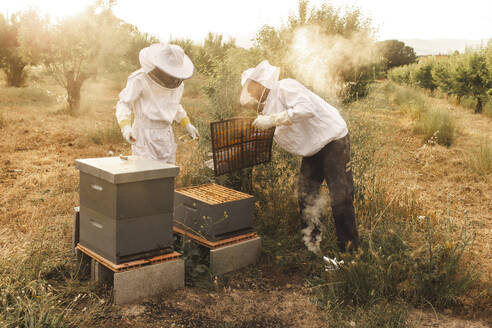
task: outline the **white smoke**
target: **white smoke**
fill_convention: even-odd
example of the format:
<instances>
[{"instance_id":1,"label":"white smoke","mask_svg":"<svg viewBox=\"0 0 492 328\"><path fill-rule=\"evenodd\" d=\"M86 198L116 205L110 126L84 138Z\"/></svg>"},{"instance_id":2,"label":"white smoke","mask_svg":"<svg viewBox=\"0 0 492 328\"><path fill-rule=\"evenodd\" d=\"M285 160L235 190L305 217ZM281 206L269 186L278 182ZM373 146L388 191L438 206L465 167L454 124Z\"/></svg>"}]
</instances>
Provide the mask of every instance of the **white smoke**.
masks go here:
<instances>
[{"instance_id":1,"label":"white smoke","mask_svg":"<svg viewBox=\"0 0 492 328\"><path fill-rule=\"evenodd\" d=\"M340 90L344 88L345 80L342 75L353 69L376 62L379 58L379 56L376 45L369 35L365 32L354 33L350 38L346 38L340 35L328 35L322 31L318 25L298 27L293 33L289 50L285 59L287 65L292 71L297 79L308 86L313 88L315 92L319 92L325 95L335 98Z\"/></svg>"},{"instance_id":2,"label":"white smoke","mask_svg":"<svg viewBox=\"0 0 492 328\"><path fill-rule=\"evenodd\" d=\"M322 234L324 229L321 223L320 219L326 206L327 200L326 195L320 193L320 194L316 199L312 200L308 200L309 205L304 209L303 214L303 219L307 222L307 227L301 230L301 232L303 235L303 240L308 250L318 255L322 254L321 253L320 246L322 239ZM318 230L318 234L313 235L313 230Z\"/></svg>"}]
</instances>

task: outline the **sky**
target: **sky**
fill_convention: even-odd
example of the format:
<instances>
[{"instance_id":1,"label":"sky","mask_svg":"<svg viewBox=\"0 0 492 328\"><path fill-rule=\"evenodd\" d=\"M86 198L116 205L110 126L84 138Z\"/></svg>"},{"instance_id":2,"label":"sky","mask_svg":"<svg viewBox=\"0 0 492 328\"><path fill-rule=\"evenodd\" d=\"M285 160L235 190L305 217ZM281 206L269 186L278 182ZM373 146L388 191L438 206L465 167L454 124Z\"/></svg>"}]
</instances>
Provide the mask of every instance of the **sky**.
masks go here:
<instances>
[{"instance_id":1,"label":"sky","mask_svg":"<svg viewBox=\"0 0 492 328\"><path fill-rule=\"evenodd\" d=\"M158 36L163 42L170 38L189 38L198 42L202 41L208 32L220 33L235 38L240 46L248 46L258 29L265 24L279 26L291 14L296 12L298 0L249 0L245 1L229 0L118 0L114 10L115 14L126 21L138 26L140 30ZM434 39L438 38L479 40L492 38L492 0L470 0L464 1L438 0L311 0L310 5L317 5L326 2L337 7L352 6L359 7L366 16L371 17L379 40L394 39ZM55 17L61 17L78 12L94 0L2 0L0 4L0 12L14 12L35 5L43 12Z\"/></svg>"}]
</instances>

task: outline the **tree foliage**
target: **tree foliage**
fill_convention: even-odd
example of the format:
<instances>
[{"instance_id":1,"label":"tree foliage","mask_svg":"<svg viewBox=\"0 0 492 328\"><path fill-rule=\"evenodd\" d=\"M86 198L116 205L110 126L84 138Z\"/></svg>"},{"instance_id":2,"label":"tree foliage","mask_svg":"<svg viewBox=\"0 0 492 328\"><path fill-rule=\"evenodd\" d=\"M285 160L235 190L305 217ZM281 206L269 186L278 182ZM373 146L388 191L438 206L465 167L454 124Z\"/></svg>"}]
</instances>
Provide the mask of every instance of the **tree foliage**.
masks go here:
<instances>
[{"instance_id":1,"label":"tree foliage","mask_svg":"<svg viewBox=\"0 0 492 328\"><path fill-rule=\"evenodd\" d=\"M138 55L140 50L154 42L158 42L158 39L147 34L142 33L134 26L123 21L115 16L112 11L113 1L99 1L94 5L89 7L83 12L73 16L66 17L54 24L45 23L40 24L35 20L25 20L19 35L19 43L24 55L28 58L36 58L42 64L53 79L66 90L68 107L71 113L76 112L80 107L81 88L86 80L100 73L125 72L131 72L139 67Z\"/></svg>"},{"instance_id":2,"label":"tree foliage","mask_svg":"<svg viewBox=\"0 0 492 328\"><path fill-rule=\"evenodd\" d=\"M41 27L46 25L46 19L41 17L33 10L26 11L13 14L9 16L0 15L0 68L5 72L6 78L7 86L20 87L24 85L26 78L26 73L24 68L29 65L36 64L39 60L40 51L33 53L27 53L21 43L21 35L24 29L28 26L39 26Z\"/></svg>"},{"instance_id":3,"label":"tree foliage","mask_svg":"<svg viewBox=\"0 0 492 328\"><path fill-rule=\"evenodd\" d=\"M413 48L409 46L405 45L405 43L397 40L386 40L377 43L378 47L386 67L386 69L390 69L394 67L410 64L416 61L417 57Z\"/></svg>"},{"instance_id":4,"label":"tree foliage","mask_svg":"<svg viewBox=\"0 0 492 328\"><path fill-rule=\"evenodd\" d=\"M456 53L452 55L437 59L420 60L419 63L412 64L391 69L388 74L389 78L398 83L416 86L432 91L437 89L449 96L453 95L457 97L458 101L463 97L470 97L476 100L475 113L481 113L483 108L484 103L488 101L492 95L492 41L488 45L477 49L468 49L462 54Z\"/></svg>"}]
</instances>

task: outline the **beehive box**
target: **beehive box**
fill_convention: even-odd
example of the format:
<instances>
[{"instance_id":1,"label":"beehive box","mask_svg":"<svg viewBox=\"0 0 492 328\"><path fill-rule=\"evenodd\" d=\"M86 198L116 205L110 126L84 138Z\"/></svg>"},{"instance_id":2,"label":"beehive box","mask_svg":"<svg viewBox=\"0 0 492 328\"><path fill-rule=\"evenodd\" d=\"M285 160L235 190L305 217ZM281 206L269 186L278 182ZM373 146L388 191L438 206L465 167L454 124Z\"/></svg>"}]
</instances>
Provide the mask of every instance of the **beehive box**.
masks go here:
<instances>
[{"instance_id":1,"label":"beehive box","mask_svg":"<svg viewBox=\"0 0 492 328\"><path fill-rule=\"evenodd\" d=\"M254 210L254 197L250 195L240 192L215 184L209 184L207 185L189 187L176 190L175 195L175 203L174 220L177 227L187 230L195 234L200 235L209 240L214 241L250 232L253 230Z\"/></svg>"},{"instance_id":2,"label":"beehive box","mask_svg":"<svg viewBox=\"0 0 492 328\"><path fill-rule=\"evenodd\" d=\"M164 253L172 250L173 239L172 230L174 199L174 179L179 171L179 167L162 162L129 155L128 160L124 160L117 157L82 159L76 161L76 166L80 171L80 220L79 243L116 264L137 259Z\"/></svg>"}]
</instances>

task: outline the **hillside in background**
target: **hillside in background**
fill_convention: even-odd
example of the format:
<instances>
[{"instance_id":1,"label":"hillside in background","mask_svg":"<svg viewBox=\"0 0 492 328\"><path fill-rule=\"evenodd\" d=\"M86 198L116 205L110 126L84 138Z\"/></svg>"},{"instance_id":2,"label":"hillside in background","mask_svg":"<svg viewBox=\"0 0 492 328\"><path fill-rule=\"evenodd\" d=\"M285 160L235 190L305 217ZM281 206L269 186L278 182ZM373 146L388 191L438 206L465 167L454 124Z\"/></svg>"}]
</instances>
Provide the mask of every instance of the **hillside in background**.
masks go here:
<instances>
[{"instance_id":1,"label":"hillside in background","mask_svg":"<svg viewBox=\"0 0 492 328\"><path fill-rule=\"evenodd\" d=\"M466 47L475 47L486 44L487 40L478 40L456 39L428 39L430 40L422 39L401 39L405 44L412 47L415 51L417 55L427 55L446 54L451 53L457 50L460 52L464 51Z\"/></svg>"}]
</instances>

